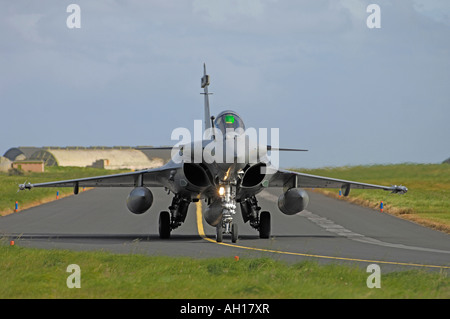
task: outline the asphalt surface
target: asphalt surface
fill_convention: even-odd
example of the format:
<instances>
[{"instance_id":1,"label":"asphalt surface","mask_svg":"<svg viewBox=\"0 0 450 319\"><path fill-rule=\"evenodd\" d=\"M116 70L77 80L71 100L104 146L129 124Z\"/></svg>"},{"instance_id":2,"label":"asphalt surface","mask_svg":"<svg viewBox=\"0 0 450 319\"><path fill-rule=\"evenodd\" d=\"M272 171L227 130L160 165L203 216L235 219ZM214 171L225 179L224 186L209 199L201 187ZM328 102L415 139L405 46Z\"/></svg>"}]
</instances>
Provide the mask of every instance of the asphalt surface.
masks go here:
<instances>
[{"instance_id":1,"label":"asphalt surface","mask_svg":"<svg viewBox=\"0 0 450 319\"><path fill-rule=\"evenodd\" d=\"M243 222L239 208L235 218L239 229L239 241L233 245L229 236L224 235L224 242L220 244L215 243L215 229L207 224L200 214L205 207L204 203L191 203L185 224L172 232L171 238L167 240L160 239L158 233L159 212L167 209L173 198L160 189L153 189L154 203L149 211L141 215L133 215L126 207L126 198L131 189L125 188L98 188L0 218L0 236L16 241L16 245L49 249L60 248L75 250L101 250L119 253L135 253L152 255L187 256L198 258L219 257L268 257L289 262L297 262L307 259L325 263L345 263L366 267L370 264L378 264L385 271L412 269L441 270L448 271L450 267L450 235L430 229L390 215L310 192L310 203L306 211L294 216L283 215L277 208L277 199L281 191L265 191L257 196L262 210L270 211L272 218L272 233L270 239L259 239L258 232Z\"/></svg>"}]
</instances>

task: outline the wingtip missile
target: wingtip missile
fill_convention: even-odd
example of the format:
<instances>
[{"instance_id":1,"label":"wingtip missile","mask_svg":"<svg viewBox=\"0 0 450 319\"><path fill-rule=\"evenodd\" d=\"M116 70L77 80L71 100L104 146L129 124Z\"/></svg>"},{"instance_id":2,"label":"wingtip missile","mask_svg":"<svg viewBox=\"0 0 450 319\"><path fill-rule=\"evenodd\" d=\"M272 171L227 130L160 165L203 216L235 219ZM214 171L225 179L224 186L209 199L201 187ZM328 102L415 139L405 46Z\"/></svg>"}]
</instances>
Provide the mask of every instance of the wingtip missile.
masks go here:
<instances>
[{"instance_id":1,"label":"wingtip missile","mask_svg":"<svg viewBox=\"0 0 450 319\"><path fill-rule=\"evenodd\" d=\"M34 186L30 183L22 183L24 184L19 184L19 191L26 190L24 189L30 190L32 190L30 189Z\"/></svg>"},{"instance_id":2,"label":"wingtip missile","mask_svg":"<svg viewBox=\"0 0 450 319\"><path fill-rule=\"evenodd\" d=\"M290 148L286 148L272 147L271 145L267 145L267 150L270 151L300 151L304 152L309 151L306 149L302 149Z\"/></svg>"},{"instance_id":3,"label":"wingtip missile","mask_svg":"<svg viewBox=\"0 0 450 319\"><path fill-rule=\"evenodd\" d=\"M397 194L401 194L401 195L405 194L408 190L408 188L404 186L400 185L401 186L394 185L392 188L392 193Z\"/></svg>"}]
</instances>

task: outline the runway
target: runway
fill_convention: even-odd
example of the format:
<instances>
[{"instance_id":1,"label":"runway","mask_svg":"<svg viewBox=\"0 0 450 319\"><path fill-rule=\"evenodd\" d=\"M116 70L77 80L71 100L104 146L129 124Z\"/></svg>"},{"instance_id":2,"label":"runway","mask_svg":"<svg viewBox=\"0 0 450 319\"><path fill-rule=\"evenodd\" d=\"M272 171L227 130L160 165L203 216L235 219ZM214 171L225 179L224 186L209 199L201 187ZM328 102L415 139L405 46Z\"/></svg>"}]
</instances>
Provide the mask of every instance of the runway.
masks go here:
<instances>
[{"instance_id":1,"label":"runway","mask_svg":"<svg viewBox=\"0 0 450 319\"><path fill-rule=\"evenodd\" d=\"M149 211L141 215L133 215L126 207L126 198L131 189L125 188L98 188L0 218L0 236L16 240L16 245L49 249L53 248L77 250L101 250L119 253L135 253L151 255L186 256L197 258L220 257L268 257L289 262L299 262L307 259L325 263L336 263L355 264L362 267L372 264L378 264L384 272L388 271L409 269L450 270L450 236L390 215L310 192L310 203L306 211L293 216L284 216L277 208L277 198L281 191L265 191L257 196L262 210L270 211L272 218L272 233L270 239L260 239L256 230L243 223L239 208L235 217L239 230L239 241L234 245L226 235L222 244L215 243L215 229L206 223L201 215L206 203L191 203L185 224L172 232L171 239L161 240L158 234L159 211L168 210L172 197L159 188L151 189L154 195L154 202Z\"/></svg>"}]
</instances>

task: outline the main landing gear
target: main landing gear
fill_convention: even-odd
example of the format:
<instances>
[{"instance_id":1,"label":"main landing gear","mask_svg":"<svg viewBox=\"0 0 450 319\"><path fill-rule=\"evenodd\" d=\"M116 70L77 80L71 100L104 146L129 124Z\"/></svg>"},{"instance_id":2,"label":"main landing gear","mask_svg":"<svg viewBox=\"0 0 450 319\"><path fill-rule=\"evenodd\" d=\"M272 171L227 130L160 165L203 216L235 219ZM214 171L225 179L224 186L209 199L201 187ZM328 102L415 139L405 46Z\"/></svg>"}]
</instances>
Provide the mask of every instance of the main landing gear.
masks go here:
<instances>
[{"instance_id":1,"label":"main landing gear","mask_svg":"<svg viewBox=\"0 0 450 319\"><path fill-rule=\"evenodd\" d=\"M255 196L251 196L241 201L240 205L243 219L246 224L247 220L253 228L259 231L259 238L269 238L271 233L271 217L270 212L266 211L260 212L261 207L259 207Z\"/></svg>"},{"instance_id":2,"label":"main landing gear","mask_svg":"<svg viewBox=\"0 0 450 319\"><path fill-rule=\"evenodd\" d=\"M159 235L161 239L170 239L171 231L177 228L185 221L189 205L193 200L184 198L176 194L172 200L172 204L169 208L169 211L164 211L160 212L159 221ZM255 196L251 196L240 201L240 205L243 219L245 223L249 222L251 226L259 232L259 238L270 238L271 230L271 214L267 211L260 212L261 207L259 207ZM233 220L236 210L236 202L234 198L231 194L230 188L225 187L225 193L222 202L222 216L221 220L216 227L216 242L223 242L223 234L230 234L232 243L236 243L238 239L238 226Z\"/></svg>"},{"instance_id":3,"label":"main landing gear","mask_svg":"<svg viewBox=\"0 0 450 319\"><path fill-rule=\"evenodd\" d=\"M175 195L172 201L172 205L168 208L170 212L166 211L160 212L159 221L159 235L161 239L166 239L170 238L171 230L175 229L181 225L185 220L187 213L189 205L191 201L188 199L183 198L179 195Z\"/></svg>"}]
</instances>

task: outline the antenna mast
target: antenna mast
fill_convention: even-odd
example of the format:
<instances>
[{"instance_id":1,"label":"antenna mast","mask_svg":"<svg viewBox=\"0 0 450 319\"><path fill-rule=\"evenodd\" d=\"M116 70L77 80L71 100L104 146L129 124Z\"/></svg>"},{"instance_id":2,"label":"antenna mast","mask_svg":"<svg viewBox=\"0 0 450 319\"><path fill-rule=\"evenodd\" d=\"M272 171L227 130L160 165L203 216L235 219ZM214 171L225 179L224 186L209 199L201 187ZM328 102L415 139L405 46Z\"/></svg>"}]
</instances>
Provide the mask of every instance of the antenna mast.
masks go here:
<instances>
[{"instance_id":1,"label":"antenna mast","mask_svg":"<svg viewBox=\"0 0 450 319\"><path fill-rule=\"evenodd\" d=\"M200 93L200 94L204 94L204 120L205 130L209 128L211 128L211 122L209 103L209 95L213 93L208 93L208 87L210 83L210 79L209 75L206 74L206 65L204 62L204 74L202 78L201 79L201 88L204 88L204 93Z\"/></svg>"}]
</instances>

